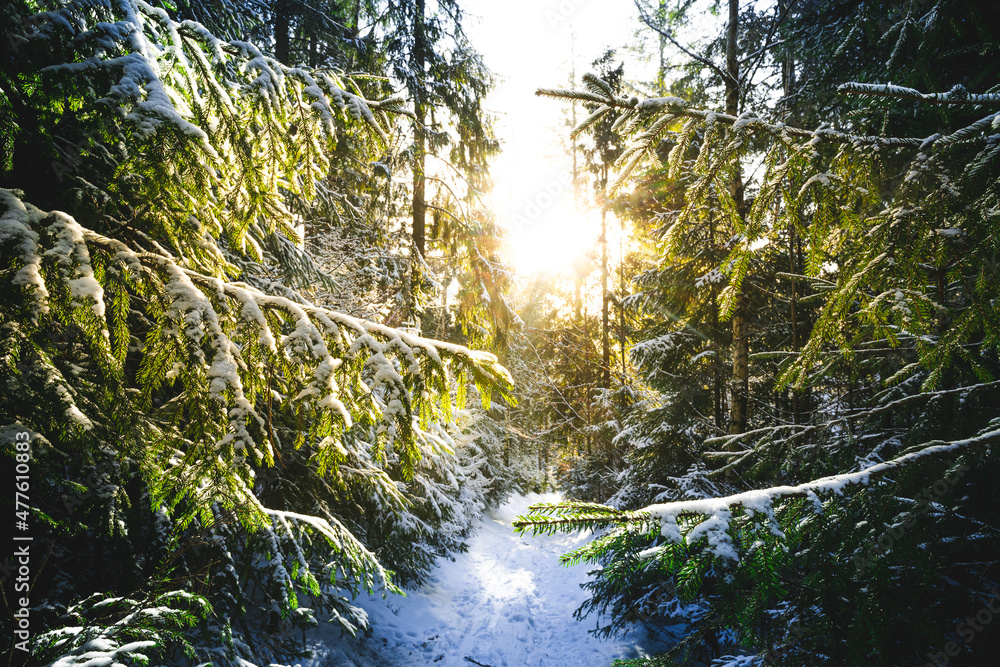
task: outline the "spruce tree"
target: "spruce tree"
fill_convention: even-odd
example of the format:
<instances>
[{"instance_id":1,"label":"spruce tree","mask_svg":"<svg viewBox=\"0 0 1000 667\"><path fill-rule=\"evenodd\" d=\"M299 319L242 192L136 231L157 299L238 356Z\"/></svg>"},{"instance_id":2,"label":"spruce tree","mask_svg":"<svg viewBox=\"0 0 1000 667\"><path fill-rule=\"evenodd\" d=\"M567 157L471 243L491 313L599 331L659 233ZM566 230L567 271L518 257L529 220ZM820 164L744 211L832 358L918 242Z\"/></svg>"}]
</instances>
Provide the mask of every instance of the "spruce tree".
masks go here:
<instances>
[{"instance_id":1,"label":"spruce tree","mask_svg":"<svg viewBox=\"0 0 1000 667\"><path fill-rule=\"evenodd\" d=\"M493 355L415 335L316 305L284 280L291 276L336 286L302 247L303 213L322 207L338 145L366 145L362 156L384 150L404 99L367 100L353 81L330 70L288 66L246 41L219 38L204 26L139 0L109 3L69 2L37 15L33 4L7 3L2 16L14 18L0 68L0 121L6 152L0 178L0 267L6 279L0 306L4 391L0 406L5 473L28 456L31 473L30 527L33 543L31 654L43 664L81 664L88 661L238 664L286 661L302 653L301 632L319 622L332 622L351 635L367 627L366 616L350 603L360 591L396 591L387 544L409 543L427 559L394 559L407 570L399 581L421 576L433 555L459 547L473 513L498 497L483 477L501 454L489 441L457 437L476 416L465 409L508 396L510 378ZM379 535L371 525L419 522L418 530Z\"/></svg>"},{"instance_id":2,"label":"spruce tree","mask_svg":"<svg viewBox=\"0 0 1000 667\"><path fill-rule=\"evenodd\" d=\"M599 564L589 601L579 612L609 611L608 633L622 630L633 620L689 623L690 635L671 652L672 658L732 664L894 664L937 660L968 609L981 608L989 598L996 549L995 476L998 433L996 302L996 146L997 69L978 55L992 40L992 6L913 2L890 7L844 3L781 4L774 10L775 33L786 37L762 45L795 100L740 115L696 107L679 97L628 99L598 89L538 92L564 99L597 102L621 114L620 126L633 142L620 159L614 187L624 187L645 164L660 170L684 193L665 246L664 270L684 257L683 238L698 228L715 205L728 212L734 228L727 252L714 265L723 281L717 301L721 318L732 317L754 290L763 295L758 352L750 357L755 418L745 432L692 438L699 464L674 479L655 503L629 510L577 503L538 506L517 524L523 531L610 529L564 560ZM733 177L750 160L762 165L742 217ZM995 639L979 634L967 664L988 664ZM787 296L752 282L769 274L799 286ZM836 40L810 40L810 29L827 28L841 15ZM923 80L907 86L878 83L904 70ZM907 48L920 56L924 69L904 67L899 55ZM811 396L807 411L780 395ZM672 424L650 410L649 423Z\"/></svg>"}]
</instances>

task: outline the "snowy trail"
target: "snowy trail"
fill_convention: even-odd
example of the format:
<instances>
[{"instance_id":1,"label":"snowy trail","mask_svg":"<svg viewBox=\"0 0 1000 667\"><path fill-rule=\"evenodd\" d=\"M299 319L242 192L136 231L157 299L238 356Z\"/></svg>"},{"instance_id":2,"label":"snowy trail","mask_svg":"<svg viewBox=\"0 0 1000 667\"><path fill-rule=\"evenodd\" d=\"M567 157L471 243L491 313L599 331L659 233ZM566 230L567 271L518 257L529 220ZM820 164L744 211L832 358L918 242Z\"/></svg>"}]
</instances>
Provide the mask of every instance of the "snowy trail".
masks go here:
<instances>
[{"instance_id":1,"label":"snowy trail","mask_svg":"<svg viewBox=\"0 0 1000 667\"><path fill-rule=\"evenodd\" d=\"M425 586L402 597L365 599L358 602L370 615L374 634L359 645L353 655L329 656L321 664L366 667L397 665L451 667L473 667L467 657L489 667L529 667L550 665L609 666L614 658L642 656L648 639L640 632L622 639L601 641L586 632L595 626L593 617L582 623L573 620L573 612L586 598L586 592L578 586L587 579L588 566L562 567L558 561L559 555L588 541L585 535L522 537L514 535L510 523L532 503L558 501L557 494L533 494L519 496L487 516L478 532L470 539L468 552L440 561Z\"/></svg>"}]
</instances>

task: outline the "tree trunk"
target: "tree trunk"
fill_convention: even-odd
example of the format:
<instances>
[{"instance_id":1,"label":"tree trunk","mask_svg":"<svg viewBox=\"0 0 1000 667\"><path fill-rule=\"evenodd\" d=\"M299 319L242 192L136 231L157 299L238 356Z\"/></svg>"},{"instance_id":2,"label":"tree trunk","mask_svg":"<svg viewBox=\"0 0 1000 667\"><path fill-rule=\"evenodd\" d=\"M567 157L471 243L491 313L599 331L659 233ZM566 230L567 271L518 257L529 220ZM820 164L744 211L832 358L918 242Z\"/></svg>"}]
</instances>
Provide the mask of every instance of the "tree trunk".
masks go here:
<instances>
[{"instance_id":1,"label":"tree trunk","mask_svg":"<svg viewBox=\"0 0 1000 667\"><path fill-rule=\"evenodd\" d=\"M290 28L289 15L289 8L287 0L277 0L274 6L274 25L275 57L278 61L284 64L289 64L290 52L290 41L289 32Z\"/></svg>"},{"instance_id":2,"label":"tree trunk","mask_svg":"<svg viewBox=\"0 0 1000 667\"><path fill-rule=\"evenodd\" d=\"M425 253L426 202L425 197L425 164L426 142L425 132L426 116L426 89L423 81L426 59L426 42L424 26L425 0L416 0L414 23L414 42L411 63L414 78L415 126L415 149L413 170L412 223L412 235L413 251L411 272L413 276L407 300L406 320L416 321L416 293L421 282L419 278Z\"/></svg>"},{"instance_id":3,"label":"tree trunk","mask_svg":"<svg viewBox=\"0 0 1000 667\"><path fill-rule=\"evenodd\" d=\"M623 248L625 233L624 220L621 221L619 244L619 282L617 299L619 315L619 337L621 361L621 368L623 383L626 376L626 326L624 298L626 291L624 256L624 248Z\"/></svg>"},{"instance_id":4,"label":"tree trunk","mask_svg":"<svg viewBox=\"0 0 1000 667\"><path fill-rule=\"evenodd\" d=\"M601 219L601 236L600 241L602 248L602 385L605 389L610 387L610 347L609 324L609 290L608 249L606 215L607 211L606 206L602 208Z\"/></svg>"},{"instance_id":5,"label":"tree trunk","mask_svg":"<svg viewBox=\"0 0 1000 667\"><path fill-rule=\"evenodd\" d=\"M591 431L589 427L593 422L592 408L593 402L593 383L592 364L586 363L584 366L584 381L586 412L586 450L588 458L591 454L592 450L592 440ZM589 320L586 307L583 313L583 329L584 333L583 340L588 358L592 358L591 356L592 346L589 331Z\"/></svg>"},{"instance_id":6,"label":"tree trunk","mask_svg":"<svg viewBox=\"0 0 1000 667\"><path fill-rule=\"evenodd\" d=\"M416 128L415 132L416 146L414 173L413 212L413 243L418 254L423 257L425 253L425 221L426 217L425 194L425 163L426 141L424 129L426 121L426 90L423 80L426 60L425 51L426 47L424 26L425 0L416 0L413 58L413 69L417 88L415 96Z\"/></svg>"},{"instance_id":7,"label":"tree trunk","mask_svg":"<svg viewBox=\"0 0 1000 667\"><path fill-rule=\"evenodd\" d=\"M666 48L668 43L665 35L662 32L659 37L659 64L657 78L657 86L660 96L667 96L666 77ZM659 0L659 8L658 19L662 18L664 28L666 28L666 0Z\"/></svg>"},{"instance_id":8,"label":"tree trunk","mask_svg":"<svg viewBox=\"0 0 1000 667\"><path fill-rule=\"evenodd\" d=\"M577 145L576 136L572 136L571 141L572 163L572 179L574 214L576 214L579 208L579 203ZM570 89L576 89L575 76L575 34L571 34L571 76ZM572 103L571 114L572 129L577 127L577 103L575 98ZM577 310L579 313L579 306Z\"/></svg>"},{"instance_id":9,"label":"tree trunk","mask_svg":"<svg viewBox=\"0 0 1000 667\"><path fill-rule=\"evenodd\" d=\"M796 80L794 58L789 54L782 63L783 97L784 122L795 125L798 121L798 115L797 110L792 101ZM793 349L797 356L802 346L801 342L802 338L799 327L798 280L794 278L791 282L790 307L790 314ZM799 241L794 221L789 227L789 253L790 273L797 275L802 275L802 267L799 258ZM793 424L798 425L803 424L801 390L793 386L791 389L792 417ZM789 0L782 0L783 13L789 11Z\"/></svg>"},{"instance_id":10,"label":"tree trunk","mask_svg":"<svg viewBox=\"0 0 1000 667\"><path fill-rule=\"evenodd\" d=\"M731 398L729 432L735 434L745 432L748 421L748 401L749 355L748 316L746 299L742 292L737 296L737 303L731 318L733 339L732 344L732 357ZM726 112L734 116L739 114L740 94L738 83L739 73L737 55L737 47L739 0L729 0L729 23L727 33L727 72L729 76L726 82ZM734 227L743 228L745 215L744 190L741 169L737 169L731 187L737 218Z\"/></svg>"}]
</instances>

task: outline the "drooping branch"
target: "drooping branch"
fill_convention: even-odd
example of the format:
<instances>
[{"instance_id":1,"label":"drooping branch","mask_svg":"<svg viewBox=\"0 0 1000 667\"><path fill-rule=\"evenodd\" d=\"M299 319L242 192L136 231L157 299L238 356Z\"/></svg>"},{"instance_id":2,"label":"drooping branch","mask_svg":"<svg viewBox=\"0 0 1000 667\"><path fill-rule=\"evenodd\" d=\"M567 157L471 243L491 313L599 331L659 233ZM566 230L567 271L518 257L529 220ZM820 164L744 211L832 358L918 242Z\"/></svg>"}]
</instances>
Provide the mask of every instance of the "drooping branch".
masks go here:
<instances>
[{"instance_id":1,"label":"drooping branch","mask_svg":"<svg viewBox=\"0 0 1000 667\"><path fill-rule=\"evenodd\" d=\"M520 531L531 529L536 533L568 532L597 526L659 524L661 535L676 544L685 538L677 524L678 519L707 517L688 531L686 539L689 543L708 536L711 547L717 556L739 560L728 532L733 508L743 508L774 520L773 502L785 498L807 498L819 507L819 494L842 494L846 486L867 485L872 479L902 468L924 458L954 453L1000 441L1000 429L994 429L970 438L952 441L935 441L924 443L909 453L858 471L829 476L792 486L786 485L748 491L727 496L654 504L635 511L625 512L596 505L573 503L532 505L529 509L531 514L518 518L513 525ZM664 547L653 547L639 556L650 557Z\"/></svg>"}]
</instances>

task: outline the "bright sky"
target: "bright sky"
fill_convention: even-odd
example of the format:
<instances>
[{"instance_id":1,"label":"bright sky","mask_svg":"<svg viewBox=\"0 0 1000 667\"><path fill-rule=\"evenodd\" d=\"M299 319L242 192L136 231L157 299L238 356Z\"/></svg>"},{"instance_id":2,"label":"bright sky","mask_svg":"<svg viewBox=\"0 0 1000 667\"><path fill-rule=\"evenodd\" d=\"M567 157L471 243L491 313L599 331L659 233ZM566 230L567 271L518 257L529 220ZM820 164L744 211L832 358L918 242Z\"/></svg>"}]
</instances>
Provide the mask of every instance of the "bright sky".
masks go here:
<instances>
[{"instance_id":1,"label":"bright sky","mask_svg":"<svg viewBox=\"0 0 1000 667\"><path fill-rule=\"evenodd\" d=\"M599 218L592 212L575 210L571 187L571 158L568 153L570 104L533 95L536 88L568 87L572 60L576 63L576 82L609 47L620 47L634 41L633 35L638 26L637 12L631 0L468 0L463 4L468 15L465 26L472 42L501 80L485 106L497 114L496 131L505 151L492 168L496 183L492 200L500 221L510 230L512 260L522 276L547 271L568 273L573 260L592 246L599 235ZM586 115L582 107L578 109L578 120Z\"/></svg>"}]
</instances>

